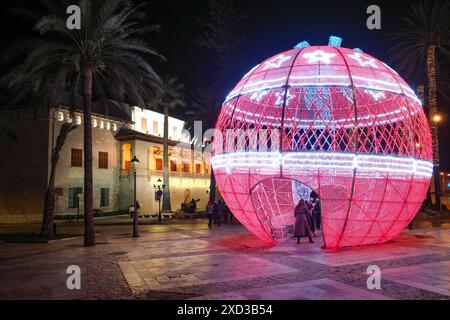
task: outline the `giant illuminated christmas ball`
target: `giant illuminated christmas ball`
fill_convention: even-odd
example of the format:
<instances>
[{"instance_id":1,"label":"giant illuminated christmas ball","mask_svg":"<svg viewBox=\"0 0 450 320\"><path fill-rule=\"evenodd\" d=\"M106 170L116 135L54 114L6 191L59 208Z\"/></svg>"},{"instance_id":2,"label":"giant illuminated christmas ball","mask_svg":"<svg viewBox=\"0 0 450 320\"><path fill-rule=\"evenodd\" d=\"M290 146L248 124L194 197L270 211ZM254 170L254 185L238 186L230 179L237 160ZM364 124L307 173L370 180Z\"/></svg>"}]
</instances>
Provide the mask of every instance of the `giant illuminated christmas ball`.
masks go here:
<instances>
[{"instance_id":1,"label":"giant illuminated christmas ball","mask_svg":"<svg viewBox=\"0 0 450 320\"><path fill-rule=\"evenodd\" d=\"M259 238L271 244L287 239L292 233L294 222L294 207L300 198L308 198L313 191L320 197L324 241L327 248L334 248L382 243L396 238L414 218L426 195L433 169L430 131L420 100L404 80L392 69L382 62L358 49L340 48L340 39L331 36L329 46L311 46L304 42L259 64L241 79L225 100L215 128L220 132L214 140L212 165L221 195L238 220Z\"/></svg>"}]
</instances>

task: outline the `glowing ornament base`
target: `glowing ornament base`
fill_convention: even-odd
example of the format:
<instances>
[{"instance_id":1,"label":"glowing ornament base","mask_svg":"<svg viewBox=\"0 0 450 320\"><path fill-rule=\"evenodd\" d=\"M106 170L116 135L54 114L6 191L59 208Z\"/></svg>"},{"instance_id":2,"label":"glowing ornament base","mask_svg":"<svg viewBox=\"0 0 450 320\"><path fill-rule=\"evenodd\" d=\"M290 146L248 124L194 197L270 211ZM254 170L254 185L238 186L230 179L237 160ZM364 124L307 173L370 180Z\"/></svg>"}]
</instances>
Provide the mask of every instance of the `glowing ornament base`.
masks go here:
<instances>
[{"instance_id":1,"label":"glowing ornament base","mask_svg":"<svg viewBox=\"0 0 450 320\"><path fill-rule=\"evenodd\" d=\"M295 221L293 213L296 202L292 180L300 183L315 191L320 196L324 239L327 248L333 248L374 244L388 241L397 237L413 219L419 208L428 189L432 168L429 162L412 159L385 156L319 153L287 153L282 155L276 153L239 153L216 156L213 164L218 185L221 185L221 194L239 221L258 237L271 244L275 244L278 240L272 231L293 225Z\"/></svg>"}]
</instances>

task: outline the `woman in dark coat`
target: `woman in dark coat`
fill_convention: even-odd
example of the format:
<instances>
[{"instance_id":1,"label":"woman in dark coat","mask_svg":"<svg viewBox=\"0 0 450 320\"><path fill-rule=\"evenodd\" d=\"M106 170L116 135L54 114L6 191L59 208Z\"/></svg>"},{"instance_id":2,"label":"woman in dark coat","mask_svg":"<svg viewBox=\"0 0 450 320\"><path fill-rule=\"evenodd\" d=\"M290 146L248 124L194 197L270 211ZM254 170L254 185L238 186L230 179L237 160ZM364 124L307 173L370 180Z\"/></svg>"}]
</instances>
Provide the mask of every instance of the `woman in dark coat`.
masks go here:
<instances>
[{"instance_id":1,"label":"woman in dark coat","mask_svg":"<svg viewBox=\"0 0 450 320\"><path fill-rule=\"evenodd\" d=\"M310 243L314 243L313 242L309 225L308 214L309 216L309 210L304 200L303 199L299 201L299 202L295 209L295 214L296 220L295 224L294 235L297 239L297 244L301 243L300 242L300 238L303 237L308 237Z\"/></svg>"},{"instance_id":2,"label":"woman in dark coat","mask_svg":"<svg viewBox=\"0 0 450 320\"><path fill-rule=\"evenodd\" d=\"M315 223L313 217L313 213L314 205L312 200L308 201L306 203L307 209L308 207L309 214L307 215L310 228L310 230L315 237Z\"/></svg>"}]
</instances>

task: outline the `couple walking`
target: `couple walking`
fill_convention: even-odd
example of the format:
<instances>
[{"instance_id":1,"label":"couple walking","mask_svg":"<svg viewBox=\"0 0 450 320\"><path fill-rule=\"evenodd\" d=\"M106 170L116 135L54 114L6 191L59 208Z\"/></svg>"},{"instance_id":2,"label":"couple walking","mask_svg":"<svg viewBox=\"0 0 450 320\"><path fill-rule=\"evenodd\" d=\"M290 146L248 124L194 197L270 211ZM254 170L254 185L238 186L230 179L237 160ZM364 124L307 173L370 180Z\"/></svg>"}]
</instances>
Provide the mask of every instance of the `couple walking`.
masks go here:
<instances>
[{"instance_id":1,"label":"couple walking","mask_svg":"<svg viewBox=\"0 0 450 320\"><path fill-rule=\"evenodd\" d=\"M226 222L224 218L225 218L226 212L226 208L225 204L222 199L216 202L211 201L211 198L208 202L207 207L208 221L209 219L208 227L211 228L213 223L217 225L219 227L221 226L222 222Z\"/></svg>"},{"instance_id":2,"label":"couple walking","mask_svg":"<svg viewBox=\"0 0 450 320\"><path fill-rule=\"evenodd\" d=\"M297 238L297 244L300 244L300 237L307 237L310 243L314 242L312 239L312 233L315 237L315 222L319 228L320 225L315 221L316 215L316 211L321 209L318 208L318 203L313 204L312 200L307 202L305 200L301 199L295 208L295 215L296 219L294 231L294 237Z\"/></svg>"}]
</instances>

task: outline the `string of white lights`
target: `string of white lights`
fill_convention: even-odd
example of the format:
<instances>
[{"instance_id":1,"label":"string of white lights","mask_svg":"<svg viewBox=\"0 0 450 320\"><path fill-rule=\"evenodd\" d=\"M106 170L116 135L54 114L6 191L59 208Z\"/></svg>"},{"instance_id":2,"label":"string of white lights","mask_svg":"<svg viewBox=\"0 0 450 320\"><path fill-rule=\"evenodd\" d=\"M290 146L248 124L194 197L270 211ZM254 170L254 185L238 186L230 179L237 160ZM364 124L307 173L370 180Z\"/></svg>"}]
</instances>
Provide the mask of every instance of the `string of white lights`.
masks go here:
<instances>
[{"instance_id":1,"label":"string of white lights","mask_svg":"<svg viewBox=\"0 0 450 320\"><path fill-rule=\"evenodd\" d=\"M410 158L381 155L321 152L306 152L286 153L282 154L278 152L238 152L233 153L217 155L212 158L212 163L214 170L225 169L228 174L232 171L241 169L258 171L263 167L266 171L269 167L273 169L272 173L279 172L280 165L285 171L312 170L330 170L354 172L355 168L358 172L363 172L367 174L373 173L374 178L387 174L396 175L413 175L423 178L431 178L433 170L433 162Z\"/></svg>"}]
</instances>

